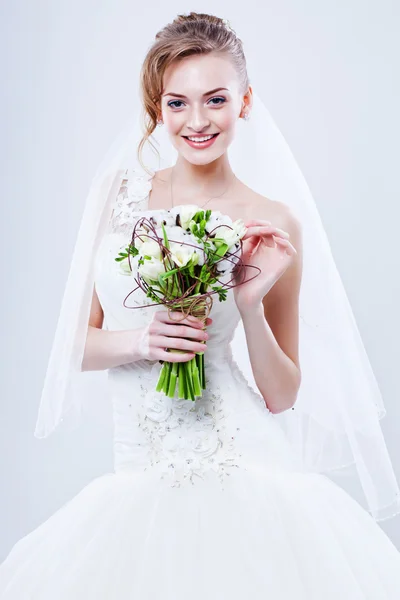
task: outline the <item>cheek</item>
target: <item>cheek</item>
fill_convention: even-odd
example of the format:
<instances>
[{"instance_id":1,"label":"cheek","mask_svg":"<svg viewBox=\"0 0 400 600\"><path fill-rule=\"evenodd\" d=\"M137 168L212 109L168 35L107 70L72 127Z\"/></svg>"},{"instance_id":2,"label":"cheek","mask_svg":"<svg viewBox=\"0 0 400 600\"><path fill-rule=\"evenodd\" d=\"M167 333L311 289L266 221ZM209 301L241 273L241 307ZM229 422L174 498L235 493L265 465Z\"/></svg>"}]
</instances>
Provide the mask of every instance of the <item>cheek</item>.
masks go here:
<instances>
[{"instance_id":1,"label":"cheek","mask_svg":"<svg viewBox=\"0 0 400 600\"><path fill-rule=\"evenodd\" d=\"M227 111L220 111L217 117L214 121L218 126L221 131L228 131L234 129L237 119L236 114L232 111L225 110Z\"/></svg>"},{"instance_id":2,"label":"cheek","mask_svg":"<svg viewBox=\"0 0 400 600\"><path fill-rule=\"evenodd\" d=\"M179 113L168 112L163 115L164 126L168 129L169 134L174 135L178 135L184 125L184 121L183 114Z\"/></svg>"}]
</instances>

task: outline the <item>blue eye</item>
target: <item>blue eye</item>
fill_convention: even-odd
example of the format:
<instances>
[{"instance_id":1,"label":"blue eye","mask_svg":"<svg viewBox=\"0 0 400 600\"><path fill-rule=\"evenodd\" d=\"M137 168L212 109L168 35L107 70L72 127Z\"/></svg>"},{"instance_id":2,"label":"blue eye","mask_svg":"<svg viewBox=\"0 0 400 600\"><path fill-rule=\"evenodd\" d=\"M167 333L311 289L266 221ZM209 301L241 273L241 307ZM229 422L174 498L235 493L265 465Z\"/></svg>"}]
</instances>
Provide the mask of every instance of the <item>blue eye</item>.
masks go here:
<instances>
[{"instance_id":1,"label":"blue eye","mask_svg":"<svg viewBox=\"0 0 400 600\"><path fill-rule=\"evenodd\" d=\"M172 101L168 103L168 106L171 106L171 108L173 104L179 103L183 103L181 101L177 100L176 101ZM178 107L173 107L174 108L180 108Z\"/></svg>"},{"instance_id":2,"label":"blue eye","mask_svg":"<svg viewBox=\"0 0 400 600\"><path fill-rule=\"evenodd\" d=\"M215 105L218 105L226 102L225 98L221 97L215 97L211 98L210 101L208 101ZM170 106L173 108L180 108L180 106L176 106L176 104L183 104L183 102L179 100L175 100L177 101L172 101L168 103L168 106ZM222 101L215 103L211 101L216 101L214 100Z\"/></svg>"},{"instance_id":3,"label":"blue eye","mask_svg":"<svg viewBox=\"0 0 400 600\"><path fill-rule=\"evenodd\" d=\"M224 103L225 102L225 98L221 97L213 97L215 98L211 98L210 101L211 102L213 100L219 100L223 101L220 103ZM218 104L220 104L219 102Z\"/></svg>"}]
</instances>

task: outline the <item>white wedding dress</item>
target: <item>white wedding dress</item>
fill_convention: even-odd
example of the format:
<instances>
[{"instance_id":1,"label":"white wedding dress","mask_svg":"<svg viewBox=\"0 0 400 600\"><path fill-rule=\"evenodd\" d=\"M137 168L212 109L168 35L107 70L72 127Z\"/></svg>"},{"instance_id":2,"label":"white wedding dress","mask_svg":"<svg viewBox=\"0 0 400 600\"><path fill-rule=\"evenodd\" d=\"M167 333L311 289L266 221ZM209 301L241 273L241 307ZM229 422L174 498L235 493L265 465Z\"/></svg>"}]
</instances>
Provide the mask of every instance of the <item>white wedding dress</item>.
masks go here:
<instances>
[{"instance_id":1,"label":"white wedding dress","mask_svg":"<svg viewBox=\"0 0 400 600\"><path fill-rule=\"evenodd\" d=\"M205 358L207 389L196 402L172 399L154 391L162 363L144 360L108 370L113 399L115 472L98 477L36 529L17 542L0 568L0 600L211 600L397 600L400 596L400 553L369 513L340 487L322 474L301 472L284 433L258 393L251 388L232 357L230 344L240 317L231 292L225 302L214 301ZM145 326L154 310L166 310L161 306L128 310L121 302L136 285L132 278L120 275L115 259L121 246L129 242L132 218L147 208L148 188L132 178L117 199L112 227L103 238L96 259L95 285L105 314L104 328L115 330ZM151 303L141 291L129 297L128 305Z\"/></svg>"}]
</instances>

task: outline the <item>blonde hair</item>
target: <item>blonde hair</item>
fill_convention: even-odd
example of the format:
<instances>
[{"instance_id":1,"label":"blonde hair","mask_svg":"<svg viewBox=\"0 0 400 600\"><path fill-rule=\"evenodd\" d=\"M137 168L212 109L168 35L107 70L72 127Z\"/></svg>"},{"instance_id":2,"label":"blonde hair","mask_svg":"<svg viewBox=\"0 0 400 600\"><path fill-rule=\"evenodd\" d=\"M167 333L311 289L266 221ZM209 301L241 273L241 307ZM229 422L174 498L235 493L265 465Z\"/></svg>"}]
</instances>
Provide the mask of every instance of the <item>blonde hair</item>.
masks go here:
<instances>
[{"instance_id":1,"label":"blonde hair","mask_svg":"<svg viewBox=\"0 0 400 600\"><path fill-rule=\"evenodd\" d=\"M229 55L237 71L243 92L247 90L249 83L245 58L242 42L226 20L207 14L191 12L187 15L179 15L156 34L155 40L146 55L140 73L140 91L143 110L143 128L144 134L137 148L138 161L147 172L142 160L142 151L147 141L158 152L150 138L157 125L157 117L161 100L163 78L166 70L173 62L182 60L188 56L213 53L225 53Z\"/></svg>"}]
</instances>

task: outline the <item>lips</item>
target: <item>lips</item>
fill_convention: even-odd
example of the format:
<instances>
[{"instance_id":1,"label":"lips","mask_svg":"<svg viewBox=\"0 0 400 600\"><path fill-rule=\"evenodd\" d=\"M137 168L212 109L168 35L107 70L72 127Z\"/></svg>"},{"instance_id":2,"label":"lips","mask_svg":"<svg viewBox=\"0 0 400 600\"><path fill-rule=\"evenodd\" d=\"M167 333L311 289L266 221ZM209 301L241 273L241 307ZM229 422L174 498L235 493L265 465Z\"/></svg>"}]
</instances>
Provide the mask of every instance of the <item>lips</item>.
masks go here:
<instances>
[{"instance_id":1,"label":"lips","mask_svg":"<svg viewBox=\"0 0 400 600\"><path fill-rule=\"evenodd\" d=\"M187 139L192 138L194 138L196 141L197 137L199 139L206 137L212 136L214 137L220 133L215 133L211 134L204 134L200 136L181 136Z\"/></svg>"},{"instance_id":2,"label":"lips","mask_svg":"<svg viewBox=\"0 0 400 600\"><path fill-rule=\"evenodd\" d=\"M206 148L212 145L217 137L218 137L219 133L215 133L217 134L207 134L213 136L209 139L205 141L201 142L194 141L189 139L189 136L182 136L185 140L191 147L200 149L202 148ZM200 140L202 137L206 137L206 134L202 136L198 136Z\"/></svg>"}]
</instances>

